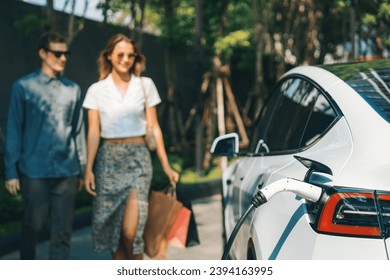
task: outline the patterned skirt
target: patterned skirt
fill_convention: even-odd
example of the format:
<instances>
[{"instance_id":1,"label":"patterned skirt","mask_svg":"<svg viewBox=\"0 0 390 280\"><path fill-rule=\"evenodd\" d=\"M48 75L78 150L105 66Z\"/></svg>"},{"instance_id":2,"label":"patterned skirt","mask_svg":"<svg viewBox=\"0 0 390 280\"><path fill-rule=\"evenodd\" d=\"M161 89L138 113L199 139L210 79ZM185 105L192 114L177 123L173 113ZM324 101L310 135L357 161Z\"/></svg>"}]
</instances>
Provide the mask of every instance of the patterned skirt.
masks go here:
<instances>
[{"instance_id":1,"label":"patterned skirt","mask_svg":"<svg viewBox=\"0 0 390 280\"><path fill-rule=\"evenodd\" d=\"M143 233L148 213L148 198L152 175L152 167L150 153L144 144L103 142L99 149L96 160L95 167L96 196L94 198L92 212L92 237L94 249L98 251L105 250L116 251L118 247L122 231L122 223L124 214L124 210L129 196L132 191L136 189L139 211L138 227L133 245L133 254L140 254L144 251Z\"/></svg>"}]
</instances>

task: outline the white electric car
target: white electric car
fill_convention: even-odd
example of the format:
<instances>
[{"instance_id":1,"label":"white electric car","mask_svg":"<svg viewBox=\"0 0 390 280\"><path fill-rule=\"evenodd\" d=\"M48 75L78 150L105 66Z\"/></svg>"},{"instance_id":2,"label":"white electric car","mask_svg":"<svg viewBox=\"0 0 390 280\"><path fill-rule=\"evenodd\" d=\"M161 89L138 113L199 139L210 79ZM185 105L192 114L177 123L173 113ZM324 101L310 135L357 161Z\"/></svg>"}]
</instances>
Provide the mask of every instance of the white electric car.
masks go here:
<instances>
[{"instance_id":1,"label":"white electric car","mask_svg":"<svg viewBox=\"0 0 390 280\"><path fill-rule=\"evenodd\" d=\"M223 216L224 230L228 243L237 223L244 216L227 256L232 259L302 259L367 259L388 260L390 246L390 60L318 66L301 66L291 70L280 78L267 101L254 127L248 151L239 151L239 137L235 132L216 138L211 149L213 155L230 156L231 163L223 173ZM254 201L261 202L251 211L246 211Z\"/></svg>"}]
</instances>

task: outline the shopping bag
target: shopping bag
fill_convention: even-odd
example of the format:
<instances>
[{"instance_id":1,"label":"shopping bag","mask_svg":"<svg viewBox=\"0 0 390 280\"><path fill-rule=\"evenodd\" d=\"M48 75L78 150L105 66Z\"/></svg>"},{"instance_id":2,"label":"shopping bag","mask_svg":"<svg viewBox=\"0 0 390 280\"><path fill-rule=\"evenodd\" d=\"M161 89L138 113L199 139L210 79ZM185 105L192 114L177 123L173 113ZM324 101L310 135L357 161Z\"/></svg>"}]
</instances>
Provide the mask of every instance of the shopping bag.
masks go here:
<instances>
[{"instance_id":1,"label":"shopping bag","mask_svg":"<svg viewBox=\"0 0 390 280\"><path fill-rule=\"evenodd\" d=\"M185 207L183 206L180 210L178 215L174 223L167 236L167 240L169 245L181 248L185 248L186 247L186 243L189 223L190 221L191 211Z\"/></svg>"},{"instance_id":2,"label":"shopping bag","mask_svg":"<svg viewBox=\"0 0 390 280\"><path fill-rule=\"evenodd\" d=\"M191 201L187 200L189 201L182 201L184 207L185 207L191 211L191 214L189 223L187 236L186 243L186 247L190 247L195 246L200 244L199 236L198 233L197 226L194 213L192 208L192 204Z\"/></svg>"},{"instance_id":3,"label":"shopping bag","mask_svg":"<svg viewBox=\"0 0 390 280\"><path fill-rule=\"evenodd\" d=\"M143 236L144 240L144 252L151 258L157 255L160 249L161 242L166 236L172 227L182 207L182 203L177 200L175 194L170 193L166 194L162 192L151 191L149 199L148 216Z\"/></svg>"},{"instance_id":4,"label":"shopping bag","mask_svg":"<svg viewBox=\"0 0 390 280\"><path fill-rule=\"evenodd\" d=\"M197 228L197 225L194 212L192 208L192 203L190 198L185 193L182 188L178 187L177 190L177 198L183 205L185 207L191 211L190 221L189 223L187 237L186 243L186 247L190 247L195 246L200 244L200 241Z\"/></svg>"}]
</instances>

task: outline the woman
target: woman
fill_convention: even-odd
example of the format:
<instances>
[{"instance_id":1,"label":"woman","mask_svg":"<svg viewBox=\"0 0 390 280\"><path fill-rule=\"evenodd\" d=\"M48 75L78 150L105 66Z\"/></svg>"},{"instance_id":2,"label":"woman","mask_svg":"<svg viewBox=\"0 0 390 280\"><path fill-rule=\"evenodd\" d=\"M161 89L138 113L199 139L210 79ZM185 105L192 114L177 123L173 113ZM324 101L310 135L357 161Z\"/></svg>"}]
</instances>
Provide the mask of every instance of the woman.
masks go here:
<instances>
[{"instance_id":1,"label":"woman","mask_svg":"<svg viewBox=\"0 0 390 280\"><path fill-rule=\"evenodd\" d=\"M152 125L157 144L156 152L165 173L172 184L178 182L179 174L173 170L169 164L155 106L161 102L156 86L150 78L136 76L136 59L143 59L134 41L122 34L117 34L110 38L106 46L99 55L99 81L91 85L87 92L83 106L88 112L87 160L85 174L85 187L88 193L94 196L92 232L94 247L97 250L111 249L113 259L143 259L143 232L147 217L148 197L152 175L152 167L150 153L146 147L144 138L146 130L145 109L145 93L147 97L147 109Z\"/></svg>"}]
</instances>

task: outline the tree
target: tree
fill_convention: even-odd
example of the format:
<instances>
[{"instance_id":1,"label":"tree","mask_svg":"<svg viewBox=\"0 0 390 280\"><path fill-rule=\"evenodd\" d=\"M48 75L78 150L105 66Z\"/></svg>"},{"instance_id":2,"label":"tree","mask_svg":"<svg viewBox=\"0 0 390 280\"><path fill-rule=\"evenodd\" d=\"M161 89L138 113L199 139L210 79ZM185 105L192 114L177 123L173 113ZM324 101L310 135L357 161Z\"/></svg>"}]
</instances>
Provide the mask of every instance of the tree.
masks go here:
<instances>
[{"instance_id":1,"label":"tree","mask_svg":"<svg viewBox=\"0 0 390 280\"><path fill-rule=\"evenodd\" d=\"M47 25L46 29L48 30L46 31L54 31L58 32L59 30L58 22L54 8L54 0L47 0L46 11Z\"/></svg>"},{"instance_id":2,"label":"tree","mask_svg":"<svg viewBox=\"0 0 390 280\"><path fill-rule=\"evenodd\" d=\"M350 41L368 42L372 40L376 55L384 55L390 44L389 24L390 20L390 0L231 0L211 1L189 0L138 0L106 0L101 2L107 19L110 11L115 13L127 5L131 15L131 28L141 30L145 23L160 36L160 41L165 48L165 56L168 104L170 138L174 146L185 142L186 133L182 133L182 127L176 87L177 80L176 55L194 50L193 54L196 71L202 70L206 77L229 77L234 92L235 82L245 80L240 86L240 91L236 95L238 106L247 128L250 132L251 124L258 116L270 88L281 75L292 67L303 64L320 64L326 61L345 61L345 54L352 53L351 46L361 52L362 47ZM202 80L197 81L197 88L188 91L195 94L196 105L189 115L190 120L202 112L203 119L211 120L211 125L206 128L204 137L201 126L197 126L196 135L206 143L203 149L207 151L216 131L214 108L218 105L214 95L218 84L210 79L210 85L203 81L203 88L209 89L201 94ZM226 110L225 115L230 118L231 110ZM196 13L196 6L203 13ZM183 130L188 129L188 120Z\"/></svg>"},{"instance_id":3,"label":"tree","mask_svg":"<svg viewBox=\"0 0 390 280\"><path fill-rule=\"evenodd\" d=\"M77 34L79 32L83 29L85 16L88 8L89 2L89 0L84 0L84 6L83 13L80 19L78 21L75 16L76 0L66 0L64 3L63 10L61 11L65 12L66 9L69 4L71 7L70 13L68 17L67 30L67 35L66 35L68 43L69 43L70 45L74 38Z\"/></svg>"}]
</instances>

